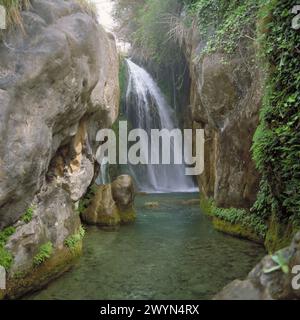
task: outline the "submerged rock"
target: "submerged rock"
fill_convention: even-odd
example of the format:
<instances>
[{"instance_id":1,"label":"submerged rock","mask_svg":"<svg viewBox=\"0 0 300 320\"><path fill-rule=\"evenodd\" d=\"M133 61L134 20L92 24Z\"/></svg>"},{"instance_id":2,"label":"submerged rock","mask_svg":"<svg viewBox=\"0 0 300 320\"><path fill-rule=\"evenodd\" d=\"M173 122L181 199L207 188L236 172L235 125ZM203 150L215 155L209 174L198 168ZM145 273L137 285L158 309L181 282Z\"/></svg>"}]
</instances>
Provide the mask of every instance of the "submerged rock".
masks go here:
<instances>
[{"instance_id":1,"label":"submerged rock","mask_svg":"<svg viewBox=\"0 0 300 320\"><path fill-rule=\"evenodd\" d=\"M214 299L219 300L275 300L300 299L300 289L297 289L293 284L296 279L296 273L293 272L294 267L300 265L300 232L294 238L290 246L277 252L273 255L266 256L262 260L249 274L247 279L243 281L237 280L234 281L224 288L220 293L216 295Z\"/></svg>"},{"instance_id":2,"label":"submerged rock","mask_svg":"<svg viewBox=\"0 0 300 320\"><path fill-rule=\"evenodd\" d=\"M96 133L98 129L110 127L118 113L119 88L118 83L118 57L114 38L106 33L95 18L85 13L75 0L63 1L33 0L29 9L21 13L25 32L17 29L7 31L3 36L0 46L0 133L2 138L0 142L0 231L12 225L12 233L0 249L5 250L8 275L8 291L0 294L7 297L16 297L45 283L68 268L74 257L81 253L80 219L74 204L84 195L94 176L94 159L97 146ZM34 266L33 262L35 257L46 244L49 251L40 256L41 265Z\"/></svg>"},{"instance_id":3,"label":"submerged rock","mask_svg":"<svg viewBox=\"0 0 300 320\"><path fill-rule=\"evenodd\" d=\"M158 208L159 206L159 202L147 202L144 204L146 208L151 208L149 209L154 208Z\"/></svg>"}]
</instances>

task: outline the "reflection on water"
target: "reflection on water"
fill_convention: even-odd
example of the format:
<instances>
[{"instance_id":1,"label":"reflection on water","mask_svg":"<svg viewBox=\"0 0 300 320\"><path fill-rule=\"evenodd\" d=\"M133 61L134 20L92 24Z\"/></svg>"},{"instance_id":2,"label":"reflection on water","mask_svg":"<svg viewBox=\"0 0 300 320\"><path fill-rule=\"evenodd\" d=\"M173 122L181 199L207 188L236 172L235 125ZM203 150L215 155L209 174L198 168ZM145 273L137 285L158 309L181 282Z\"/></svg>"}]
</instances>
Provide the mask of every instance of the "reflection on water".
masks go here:
<instances>
[{"instance_id":1,"label":"reflection on water","mask_svg":"<svg viewBox=\"0 0 300 320\"><path fill-rule=\"evenodd\" d=\"M136 200L136 206L138 213L138 220L134 225L121 227L119 231L107 232L94 227L89 228L84 241L84 254L73 269L41 291L26 298L33 299L209 299L225 285L236 278L244 278L264 254L263 248L253 243L233 238L219 233L212 228L211 223L204 215L200 213L199 206L194 204L183 204L183 200L197 198L197 194L180 194L164 195L156 195L138 196ZM144 206L145 202L158 202L160 207L148 209Z\"/></svg>"}]
</instances>

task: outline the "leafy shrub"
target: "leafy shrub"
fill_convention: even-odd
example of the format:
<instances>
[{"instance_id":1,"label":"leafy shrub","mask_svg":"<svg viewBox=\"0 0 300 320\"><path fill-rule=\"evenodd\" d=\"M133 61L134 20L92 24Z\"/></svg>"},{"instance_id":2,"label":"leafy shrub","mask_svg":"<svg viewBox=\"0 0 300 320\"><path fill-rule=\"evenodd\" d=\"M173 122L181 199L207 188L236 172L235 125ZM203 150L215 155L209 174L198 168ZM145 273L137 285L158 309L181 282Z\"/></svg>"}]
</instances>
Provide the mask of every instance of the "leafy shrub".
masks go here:
<instances>
[{"instance_id":1,"label":"leafy shrub","mask_svg":"<svg viewBox=\"0 0 300 320\"><path fill-rule=\"evenodd\" d=\"M53 244L50 242L48 242L40 246L39 251L35 257L34 256L33 262L35 266L38 266L48 259L49 259L53 252Z\"/></svg>"}]
</instances>

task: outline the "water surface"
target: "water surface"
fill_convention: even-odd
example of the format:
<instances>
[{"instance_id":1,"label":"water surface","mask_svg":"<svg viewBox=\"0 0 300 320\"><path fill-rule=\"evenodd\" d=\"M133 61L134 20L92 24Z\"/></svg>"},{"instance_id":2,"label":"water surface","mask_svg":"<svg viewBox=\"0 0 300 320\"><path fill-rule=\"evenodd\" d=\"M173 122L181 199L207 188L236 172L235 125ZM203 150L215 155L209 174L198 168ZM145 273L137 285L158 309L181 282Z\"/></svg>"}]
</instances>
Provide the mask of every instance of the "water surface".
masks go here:
<instances>
[{"instance_id":1,"label":"water surface","mask_svg":"<svg viewBox=\"0 0 300 320\"><path fill-rule=\"evenodd\" d=\"M52 283L45 289L27 298L33 299L209 299L228 283L237 278L244 278L264 254L263 248L257 244L227 236L214 230L208 218L201 213L197 204L183 204L187 200L197 198L198 194L177 194L165 195L156 195L138 196L136 200L136 206L138 213L138 219L134 225L123 226L117 231L111 232L103 231L95 227L89 227L84 241L84 254L73 269ZM151 209L145 207L146 202L158 202L160 207Z\"/></svg>"}]
</instances>

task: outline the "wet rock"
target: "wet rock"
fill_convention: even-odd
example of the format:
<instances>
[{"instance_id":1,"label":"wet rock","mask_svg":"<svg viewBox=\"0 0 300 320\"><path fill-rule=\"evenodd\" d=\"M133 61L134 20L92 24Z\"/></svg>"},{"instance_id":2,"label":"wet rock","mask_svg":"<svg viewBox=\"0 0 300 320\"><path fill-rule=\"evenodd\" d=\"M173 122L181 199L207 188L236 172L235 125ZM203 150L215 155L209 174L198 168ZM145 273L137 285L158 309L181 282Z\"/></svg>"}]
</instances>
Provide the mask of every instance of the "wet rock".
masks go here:
<instances>
[{"instance_id":1,"label":"wet rock","mask_svg":"<svg viewBox=\"0 0 300 320\"><path fill-rule=\"evenodd\" d=\"M116 226L120 224L121 220L118 209L114 200L112 196L112 191L110 183L109 185L105 185L97 186L96 192L89 207L85 210L82 216L83 221L89 224L103 226L111 227Z\"/></svg>"},{"instance_id":2,"label":"wet rock","mask_svg":"<svg viewBox=\"0 0 300 320\"><path fill-rule=\"evenodd\" d=\"M91 203L88 207L82 214L82 218L84 222L104 227L114 227L119 225L122 223L128 223L133 222L136 218L136 214L133 206L134 204L134 190L132 177L125 175L120 176L111 184L96 186L96 191Z\"/></svg>"},{"instance_id":3,"label":"wet rock","mask_svg":"<svg viewBox=\"0 0 300 320\"><path fill-rule=\"evenodd\" d=\"M292 273L293 267L300 264L300 244L299 246L300 233L298 233L290 246L277 252L272 256L265 256L262 260L249 274L247 279L243 281L237 280L234 281L224 288L220 293L215 296L215 299L227 300L228 299L257 300L277 300L298 299L300 296L300 290L296 290L292 285L295 274ZM279 258L280 264L276 262Z\"/></svg>"},{"instance_id":4,"label":"wet rock","mask_svg":"<svg viewBox=\"0 0 300 320\"><path fill-rule=\"evenodd\" d=\"M127 175L120 175L112 184L112 194L114 201L115 201L119 211L122 223L130 223L136 219L136 214L134 208L134 204L135 192L132 178Z\"/></svg>"},{"instance_id":5,"label":"wet rock","mask_svg":"<svg viewBox=\"0 0 300 320\"><path fill-rule=\"evenodd\" d=\"M215 296L214 300L259 300L262 298L261 295L259 288L255 287L251 281L247 280L243 281L237 280L235 280L223 289L219 294Z\"/></svg>"}]
</instances>

